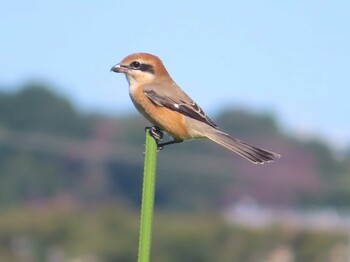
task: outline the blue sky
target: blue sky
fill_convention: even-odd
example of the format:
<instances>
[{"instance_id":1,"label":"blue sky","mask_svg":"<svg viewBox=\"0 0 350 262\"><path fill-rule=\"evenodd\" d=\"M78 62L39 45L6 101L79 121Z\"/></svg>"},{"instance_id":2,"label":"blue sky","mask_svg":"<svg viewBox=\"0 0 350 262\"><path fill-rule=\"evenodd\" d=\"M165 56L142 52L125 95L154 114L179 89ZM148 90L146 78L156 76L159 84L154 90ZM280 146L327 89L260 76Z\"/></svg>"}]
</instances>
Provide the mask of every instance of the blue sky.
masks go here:
<instances>
[{"instance_id":1,"label":"blue sky","mask_svg":"<svg viewBox=\"0 0 350 262\"><path fill-rule=\"evenodd\" d=\"M123 76L108 72L110 68L128 54L143 51L152 53L160 57L177 83L210 115L214 115L225 106L241 106L255 110L273 112L287 129L306 135L315 133L328 138L339 145L350 144L350 1L223 1L148 1L128 0L74 1L14 0L3 2L0 11L0 85L4 88L13 89L28 81L36 80L45 81L53 85L56 91L69 97L81 108L115 113L136 112L129 99L126 80Z\"/></svg>"}]
</instances>

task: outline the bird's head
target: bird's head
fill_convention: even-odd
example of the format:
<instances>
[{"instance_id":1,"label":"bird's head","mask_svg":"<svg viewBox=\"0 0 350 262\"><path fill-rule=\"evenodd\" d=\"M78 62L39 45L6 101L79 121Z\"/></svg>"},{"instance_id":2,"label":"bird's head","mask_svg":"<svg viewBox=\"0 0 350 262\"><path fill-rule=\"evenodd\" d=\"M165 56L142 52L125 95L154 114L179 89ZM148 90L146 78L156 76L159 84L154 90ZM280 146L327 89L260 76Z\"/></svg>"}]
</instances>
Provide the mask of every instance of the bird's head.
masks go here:
<instances>
[{"instance_id":1,"label":"bird's head","mask_svg":"<svg viewBox=\"0 0 350 262\"><path fill-rule=\"evenodd\" d=\"M134 83L140 84L148 84L155 81L159 81L165 78L170 78L170 77L161 60L156 56L146 53L135 53L125 57L122 61L111 68L111 71L119 73L125 73L130 85Z\"/></svg>"}]
</instances>

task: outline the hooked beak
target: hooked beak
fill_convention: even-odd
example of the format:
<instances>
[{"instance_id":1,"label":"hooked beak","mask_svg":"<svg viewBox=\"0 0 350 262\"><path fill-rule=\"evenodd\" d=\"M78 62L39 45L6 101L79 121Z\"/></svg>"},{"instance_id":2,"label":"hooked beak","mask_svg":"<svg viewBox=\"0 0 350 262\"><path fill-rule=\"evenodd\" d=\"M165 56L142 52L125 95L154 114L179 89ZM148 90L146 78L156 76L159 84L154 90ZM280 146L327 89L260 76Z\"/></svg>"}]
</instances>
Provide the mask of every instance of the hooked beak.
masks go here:
<instances>
[{"instance_id":1,"label":"hooked beak","mask_svg":"<svg viewBox=\"0 0 350 262\"><path fill-rule=\"evenodd\" d=\"M118 73L125 73L127 70L128 69L127 66L121 65L122 64L117 64L111 68L111 71Z\"/></svg>"}]
</instances>

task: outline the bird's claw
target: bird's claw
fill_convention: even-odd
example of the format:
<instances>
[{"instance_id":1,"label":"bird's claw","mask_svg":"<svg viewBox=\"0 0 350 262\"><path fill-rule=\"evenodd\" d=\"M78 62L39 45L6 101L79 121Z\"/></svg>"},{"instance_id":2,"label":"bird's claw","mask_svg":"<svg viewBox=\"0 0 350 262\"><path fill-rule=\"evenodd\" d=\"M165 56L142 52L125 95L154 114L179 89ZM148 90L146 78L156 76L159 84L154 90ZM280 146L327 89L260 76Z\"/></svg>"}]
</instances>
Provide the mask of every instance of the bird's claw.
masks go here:
<instances>
[{"instance_id":1,"label":"bird's claw","mask_svg":"<svg viewBox=\"0 0 350 262\"><path fill-rule=\"evenodd\" d=\"M147 127L144 129L149 130L149 131L151 135L156 141L160 141L163 137L163 133L161 129L160 128L156 126L151 126L153 127Z\"/></svg>"}]
</instances>

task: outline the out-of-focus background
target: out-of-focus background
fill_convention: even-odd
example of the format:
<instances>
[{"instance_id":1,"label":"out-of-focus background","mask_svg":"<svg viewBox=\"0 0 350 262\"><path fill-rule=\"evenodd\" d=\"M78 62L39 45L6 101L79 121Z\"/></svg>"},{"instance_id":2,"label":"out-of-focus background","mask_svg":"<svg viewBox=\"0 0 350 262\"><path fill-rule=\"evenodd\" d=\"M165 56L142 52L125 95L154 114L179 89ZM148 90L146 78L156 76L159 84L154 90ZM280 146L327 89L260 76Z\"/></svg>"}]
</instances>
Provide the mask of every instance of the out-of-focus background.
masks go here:
<instances>
[{"instance_id":1,"label":"out-of-focus background","mask_svg":"<svg viewBox=\"0 0 350 262\"><path fill-rule=\"evenodd\" d=\"M144 127L149 124L138 115L129 99L126 77L109 72L110 68L128 54L141 51L155 54L161 57L172 76L202 107L223 130L254 145L280 153L283 157L272 164L255 165L208 141L193 141L166 148L159 154L152 261L173 261L308 262L312 261L343 262L350 260L350 102L349 1L186 1L175 2L153 1L49 1L8 1L1 4L0 15L0 262L93 262L136 261L143 160Z\"/></svg>"}]
</instances>

